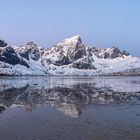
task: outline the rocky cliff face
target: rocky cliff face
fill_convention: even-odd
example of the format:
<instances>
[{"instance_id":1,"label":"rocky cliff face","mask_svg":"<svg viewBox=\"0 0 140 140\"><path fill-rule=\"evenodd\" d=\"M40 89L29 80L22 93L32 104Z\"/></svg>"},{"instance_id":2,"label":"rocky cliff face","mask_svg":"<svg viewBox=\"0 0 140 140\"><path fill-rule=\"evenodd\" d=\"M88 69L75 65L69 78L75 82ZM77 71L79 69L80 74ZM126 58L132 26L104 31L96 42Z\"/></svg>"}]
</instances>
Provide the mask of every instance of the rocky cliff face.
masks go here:
<instances>
[{"instance_id":1,"label":"rocky cliff face","mask_svg":"<svg viewBox=\"0 0 140 140\"><path fill-rule=\"evenodd\" d=\"M49 74L58 75L62 74L67 75L112 75L120 73L125 73L126 70L129 75L129 71L131 71L131 75L133 70L137 69L137 74L139 74L140 68L140 59L132 56L126 51L122 51L118 48L116 47L108 48L104 48L88 47L84 45L80 36L79 35L64 40L55 45L51 48L43 48L39 47L33 42L29 42L24 46L16 47L12 47L8 45L5 41L1 40L0 41L0 69L1 73L0 74L5 74L9 73L10 74L12 70L12 76L15 70L15 75L27 75L25 74L32 75L40 75ZM18 73L17 71L18 68ZM24 69L24 74L23 72Z\"/></svg>"},{"instance_id":2,"label":"rocky cliff face","mask_svg":"<svg viewBox=\"0 0 140 140\"><path fill-rule=\"evenodd\" d=\"M32 42L27 42L27 44L23 47L22 45L21 47L16 49L16 50L19 54L20 56L28 60L30 59L28 58L34 59L32 60L38 61L40 57L40 52L38 47L35 43L34 45L34 42L30 41Z\"/></svg>"},{"instance_id":3,"label":"rocky cliff face","mask_svg":"<svg viewBox=\"0 0 140 140\"><path fill-rule=\"evenodd\" d=\"M0 39L0 47L6 47L8 45L4 40Z\"/></svg>"},{"instance_id":4,"label":"rocky cliff face","mask_svg":"<svg viewBox=\"0 0 140 140\"><path fill-rule=\"evenodd\" d=\"M28 69L30 67L23 59L18 56L14 49L10 46L6 47L1 50L0 57L0 61L6 63L13 65L17 65L18 64L26 66Z\"/></svg>"},{"instance_id":5,"label":"rocky cliff face","mask_svg":"<svg viewBox=\"0 0 140 140\"><path fill-rule=\"evenodd\" d=\"M92 49L91 47L89 51L95 55L99 58L110 59L119 58L117 57L124 58L125 56L129 56L130 54L128 52L119 50L120 49L116 47L108 48L99 48L93 47Z\"/></svg>"},{"instance_id":6,"label":"rocky cliff face","mask_svg":"<svg viewBox=\"0 0 140 140\"><path fill-rule=\"evenodd\" d=\"M72 63L77 60L85 57L83 56L86 56L86 48L82 43L81 37L80 36L76 36L68 39L65 39L65 40L61 42L56 45L53 46L53 48L49 49L50 50L45 53L45 57L49 59L54 65L58 65L58 66L62 65L66 65Z\"/></svg>"}]
</instances>

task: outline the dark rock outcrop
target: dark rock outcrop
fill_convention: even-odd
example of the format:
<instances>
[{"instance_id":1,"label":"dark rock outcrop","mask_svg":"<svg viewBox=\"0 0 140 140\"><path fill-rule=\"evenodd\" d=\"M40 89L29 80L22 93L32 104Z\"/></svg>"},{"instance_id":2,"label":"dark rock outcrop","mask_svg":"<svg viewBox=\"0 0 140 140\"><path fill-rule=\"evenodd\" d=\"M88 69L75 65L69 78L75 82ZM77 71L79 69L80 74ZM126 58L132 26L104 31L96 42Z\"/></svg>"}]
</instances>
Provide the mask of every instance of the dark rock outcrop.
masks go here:
<instances>
[{"instance_id":1,"label":"dark rock outcrop","mask_svg":"<svg viewBox=\"0 0 140 140\"><path fill-rule=\"evenodd\" d=\"M0 40L0 47L6 47L8 45L4 40Z\"/></svg>"},{"instance_id":2,"label":"dark rock outcrop","mask_svg":"<svg viewBox=\"0 0 140 140\"><path fill-rule=\"evenodd\" d=\"M83 61L79 62L74 62L72 65L73 68L82 69L96 69L94 66L88 63L82 62Z\"/></svg>"},{"instance_id":3,"label":"dark rock outcrop","mask_svg":"<svg viewBox=\"0 0 140 140\"><path fill-rule=\"evenodd\" d=\"M92 58L85 58L85 59L78 61L74 62L72 65L73 68L84 69L92 69L96 70L95 66L91 63L94 61L90 59Z\"/></svg>"},{"instance_id":4,"label":"dark rock outcrop","mask_svg":"<svg viewBox=\"0 0 140 140\"><path fill-rule=\"evenodd\" d=\"M82 47L81 45L81 47L76 49L75 51L74 49L72 53L71 49L68 53L68 57L72 60L72 62L79 59L84 57L86 54L86 52L84 46Z\"/></svg>"},{"instance_id":5,"label":"dark rock outcrop","mask_svg":"<svg viewBox=\"0 0 140 140\"><path fill-rule=\"evenodd\" d=\"M31 58L36 61L38 61L40 57L40 54L39 49L36 44L33 43L35 42L30 41L32 42L28 42L26 46L26 49L24 54L26 57L28 52L29 53Z\"/></svg>"},{"instance_id":6,"label":"dark rock outcrop","mask_svg":"<svg viewBox=\"0 0 140 140\"><path fill-rule=\"evenodd\" d=\"M30 58L36 61L38 61L41 55L41 53L38 47L35 43L31 41L32 42L26 42L28 43L24 46L26 47L22 47L22 45L17 51L21 57L25 58L25 59L29 60Z\"/></svg>"},{"instance_id":7,"label":"dark rock outcrop","mask_svg":"<svg viewBox=\"0 0 140 140\"><path fill-rule=\"evenodd\" d=\"M28 50L24 50L24 49L20 51L19 50L19 55L24 58L28 60L29 60L29 54Z\"/></svg>"},{"instance_id":8,"label":"dark rock outcrop","mask_svg":"<svg viewBox=\"0 0 140 140\"><path fill-rule=\"evenodd\" d=\"M59 66L66 65L70 64L70 62L69 58L65 56L61 56L59 60L56 61L52 64Z\"/></svg>"},{"instance_id":9,"label":"dark rock outcrop","mask_svg":"<svg viewBox=\"0 0 140 140\"><path fill-rule=\"evenodd\" d=\"M14 49L10 46L9 46L5 48L4 48L1 53L1 57L0 60L7 63L14 65L19 64L20 60L20 59L17 55Z\"/></svg>"},{"instance_id":10,"label":"dark rock outcrop","mask_svg":"<svg viewBox=\"0 0 140 140\"><path fill-rule=\"evenodd\" d=\"M131 55L126 51L124 50L122 53L123 55L127 56Z\"/></svg>"},{"instance_id":11,"label":"dark rock outcrop","mask_svg":"<svg viewBox=\"0 0 140 140\"><path fill-rule=\"evenodd\" d=\"M20 64L26 66L28 69L29 67L29 66L21 57L20 59L14 49L10 46L9 46L5 48L1 51L0 57L0 61L13 65Z\"/></svg>"},{"instance_id":12,"label":"dark rock outcrop","mask_svg":"<svg viewBox=\"0 0 140 140\"><path fill-rule=\"evenodd\" d=\"M105 59L109 58L113 58L122 57L123 53L118 49L120 48L114 47L112 48L112 52L107 54L105 57Z\"/></svg>"}]
</instances>

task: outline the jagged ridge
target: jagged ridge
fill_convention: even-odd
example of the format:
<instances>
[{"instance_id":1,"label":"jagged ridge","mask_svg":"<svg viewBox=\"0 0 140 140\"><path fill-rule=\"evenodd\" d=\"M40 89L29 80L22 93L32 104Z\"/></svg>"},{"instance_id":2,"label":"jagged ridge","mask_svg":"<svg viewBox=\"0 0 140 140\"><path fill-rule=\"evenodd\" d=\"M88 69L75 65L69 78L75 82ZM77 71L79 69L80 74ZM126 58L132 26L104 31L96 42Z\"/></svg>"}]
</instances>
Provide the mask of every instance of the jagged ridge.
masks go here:
<instances>
[{"instance_id":1,"label":"jagged ridge","mask_svg":"<svg viewBox=\"0 0 140 140\"><path fill-rule=\"evenodd\" d=\"M42 75L46 74L59 75L95 75L114 75L119 73L124 75L125 71L126 71L129 76L129 71L131 71L131 75L134 74L139 74L140 69L140 59L132 56L126 51L121 51L118 47L106 48L88 47L84 45L80 36L79 35L64 40L61 42L55 45L51 48L45 48L39 47L34 43L33 42L29 42L24 46L16 47L12 47L8 45L5 41L1 40L0 41L0 74L11 75ZM135 69L138 71L135 73Z\"/></svg>"}]
</instances>

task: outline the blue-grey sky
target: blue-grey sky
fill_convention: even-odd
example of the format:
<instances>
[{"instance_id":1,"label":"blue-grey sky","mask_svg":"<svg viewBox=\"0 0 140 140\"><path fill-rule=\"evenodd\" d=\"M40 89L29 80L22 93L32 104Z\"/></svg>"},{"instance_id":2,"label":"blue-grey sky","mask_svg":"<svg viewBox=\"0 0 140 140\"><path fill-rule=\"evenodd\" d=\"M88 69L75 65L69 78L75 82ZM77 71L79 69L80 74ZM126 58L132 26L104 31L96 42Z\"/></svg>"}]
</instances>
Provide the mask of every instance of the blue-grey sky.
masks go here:
<instances>
[{"instance_id":1,"label":"blue-grey sky","mask_svg":"<svg viewBox=\"0 0 140 140\"><path fill-rule=\"evenodd\" d=\"M20 45L32 40L36 43L44 47L49 47L64 39L64 38L80 34L82 38L84 43L88 45L92 45L100 47L111 47L116 45L122 49L126 49L131 53L137 56L140 56L140 0L0 0L0 37L4 39L11 44Z\"/></svg>"}]
</instances>

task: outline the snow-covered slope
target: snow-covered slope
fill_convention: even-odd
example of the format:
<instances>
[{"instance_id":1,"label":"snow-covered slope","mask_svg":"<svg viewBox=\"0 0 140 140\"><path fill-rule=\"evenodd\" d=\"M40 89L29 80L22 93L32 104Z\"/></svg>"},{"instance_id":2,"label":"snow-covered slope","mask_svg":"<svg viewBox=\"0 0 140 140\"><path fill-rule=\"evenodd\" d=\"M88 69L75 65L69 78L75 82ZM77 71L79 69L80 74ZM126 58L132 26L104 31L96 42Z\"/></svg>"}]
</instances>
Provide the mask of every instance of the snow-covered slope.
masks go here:
<instances>
[{"instance_id":1,"label":"snow-covered slope","mask_svg":"<svg viewBox=\"0 0 140 140\"><path fill-rule=\"evenodd\" d=\"M135 57L131 55L126 51L121 51L118 47L106 48L88 47L84 45L80 36L79 35L66 39L50 48L45 48L39 47L32 42L28 42L25 46L16 47L18 46L10 46L4 41L0 39L0 75L90 75L140 75L140 58Z\"/></svg>"}]
</instances>

